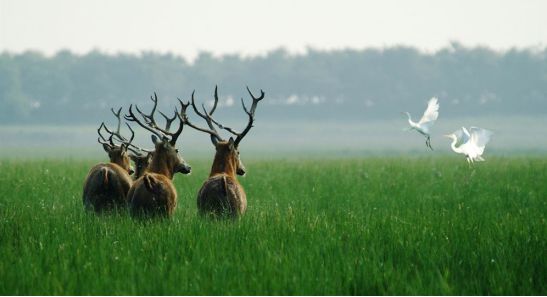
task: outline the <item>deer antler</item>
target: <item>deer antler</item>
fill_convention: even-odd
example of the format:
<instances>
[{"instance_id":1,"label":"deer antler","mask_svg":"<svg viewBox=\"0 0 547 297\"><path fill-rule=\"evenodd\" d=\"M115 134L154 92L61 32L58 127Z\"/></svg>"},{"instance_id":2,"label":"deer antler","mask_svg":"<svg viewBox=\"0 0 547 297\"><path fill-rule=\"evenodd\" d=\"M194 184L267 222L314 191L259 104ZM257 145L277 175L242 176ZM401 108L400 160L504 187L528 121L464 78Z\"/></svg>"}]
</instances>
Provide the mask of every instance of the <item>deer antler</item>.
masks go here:
<instances>
[{"instance_id":1,"label":"deer antler","mask_svg":"<svg viewBox=\"0 0 547 297\"><path fill-rule=\"evenodd\" d=\"M107 132L112 135L116 137L119 141L124 142L130 143L133 140L134 136L134 132L128 124L126 123L132 134L131 140L129 141L123 136L122 136L120 132L121 124L121 113L122 107L120 107L116 113L112 107L111 110L115 117L118 119L116 131L112 131L103 123L102 125Z\"/></svg>"},{"instance_id":2,"label":"deer antler","mask_svg":"<svg viewBox=\"0 0 547 297\"><path fill-rule=\"evenodd\" d=\"M214 129L213 120L210 115L214 112L217 106L218 101L217 88L215 88L215 101L212 108L209 113L208 113L203 105L204 115L199 111L195 104L194 93L195 95L195 89L192 93L192 97L191 104L194 110L199 116L206 120L209 127L209 129L202 128L197 126L190 122L186 113L186 110L190 103L185 104L179 99L178 99L181 105L181 112L180 116L184 123L197 130L210 134L212 143L215 145L220 141L222 141L222 139L215 128Z\"/></svg>"},{"instance_id":3,"label":"deer antler","mask_svg":"<svg viewBox=\"0 0 547 297\"><path fill-rule=\"evenodd\" d=\"M131 132L131 136L129 140L123 136L120 132L121 124L121 116L120 116L122 108L120 107L116 113L112 107L111 110L115 117L118 119L116 132L111 130L106 126L103 121L100 126L97 131L98 131L99 137L98 141L103 144L107 144L112 146L116 146L114 142L114 136L122 143L121 145L127 147L132 146L138 148L138 147L132 144L135 135L133 129L126 123L127 126ZM101 129L105 129L104 130L111 135L108 139L108 142L106 142L106 138L101 134Z\"/></svg>"},{"instance_id":4,"label":"deer antler","mask_svg":"<svg viewBox=\"0 0 547 297\"><path fill-rule=\"evenodd\" d=\"M115 146L114 142L113 141L113 135L112 133L108 139L108 140L102 135L101 130L104 126L105 129L106 127L103 121L97 130L99 136L98 141L99 143L108 145L109 146ZM107 131L108 133L108 130Z\"/></svg>"},{"instance_id":5,"label":"deer antler","mask_svg":"<svg viewBox=\"0 0 547 297\"><path fill-rule=\"evenodd\" d=\"M210 112L207 111L202 103L203 114L196 106L194 98L194 91L192 94L191 104L196 114L197 114L206 121L210 129L206 129L198 127L189 122L185 109L182 117L185 123L198 130L210 134L212 142L216 145L217 142L222 140L214 126L218 126L219 128L223 129L236 136L234 144L237 147L240 142L253 126L255 113L258 102L264 98L265 94L263 90L260 90L261 93L259 97L254 96L247 86L247 90L253 101L250 109L247 108L242 98L241 101L245 112L249 117L248 124L242 132L238 132L231 128L223 125L214 119L212 115L216 108L218 103L218 96L217 87L215 87L215 99L214 104Z\"/></svg>"},{"instance_id":6,"label":"deer antler","mask_svg":"<svg viewBox=\"0 0 547 297\"><path fill-rule=\"evenodd\" d=\"M177 113L176 109L174 115L171 119L162 112L160 110L159 112L164 118L166 122L166 125L165 130L169 131L172 123L178 116L177 117Z\"/></svg>"},{"instance_id":7,"label":"deer antler","mask_svg":"<svg viewBox=\"0 0 547 297\"><path fill-rule=\"evenodd\" d=\"M172 138L168 141L173 145L175 145L177 139L182 132L183 128L183 122L179 115L177 110L175 107L175 114L172 119L168 117L160 111L160 114L164 117L166 121L166 125L165 129L158 126L154 118L154 114L157 108L157 95L154 91L154 97L151 96L150 99L155 103L150 114L145 114L135 105L136 110L141 116L144 120L144 123L139 120L134 114L132 109L133 105L130 105L129 111L129 115L125 115L126 120L135 122L147 130L151 132L162 139L169 139L168 136ZM172 123L178 117L180 121L179 128L174 132L170 132L170 127Z\"/></svg>"},{"instance_id":8,"label":"deer antler","mask_svg":"<svg viewBox=\"0 0 547 297\"><path fill-rule=\"evenodd\" d=\"M258 98L253 95L248 86L246 88L248 92L252 98L252 104L249 112L249 109L248 111L244 103L243 98L241 100L243 108L245 112L249 116L249 120L247 125L245 129L238 135L237 136L234 143L236 147L237 147L240 142L245 136L253 126L254 120L254 116L255 112L258 102L262 100L264 98L265 94L263 90L262 89L260 90L261 94Z\"/></svg>"},{"instance_id":9,"label":"deer antler","mask_svg":"<svg viewBox=\"0 0 547 297\"><path fill-rule=\"evenodd\" d=\"M243 131L239 132L229 127L223 125L214 120L212 120L218 127L227 131L236 136L234 143L235 146L237 147L240 142L245 136L253 126L254 120L254 116L255 112L258 102L264 98L265 94L263 90L260 90L261 94L259 97L255 97L247 86L246 88L251 97L253 101L250 110L248 110L242 98L241 99L242 106L245 112L249 117L249 121L247 125Z\"/></svg>"}]
</instances>

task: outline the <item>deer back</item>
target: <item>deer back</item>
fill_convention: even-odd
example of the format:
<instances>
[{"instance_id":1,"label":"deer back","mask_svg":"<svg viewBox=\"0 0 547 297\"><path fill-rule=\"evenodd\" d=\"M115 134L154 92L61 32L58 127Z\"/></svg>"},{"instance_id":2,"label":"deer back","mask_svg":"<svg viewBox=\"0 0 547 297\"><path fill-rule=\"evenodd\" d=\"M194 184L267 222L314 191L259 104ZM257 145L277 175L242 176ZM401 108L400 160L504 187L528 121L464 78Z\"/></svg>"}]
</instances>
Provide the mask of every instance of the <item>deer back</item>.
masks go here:
<instances>
[{"instance_id":1,"label":"deer back","mask_svg":"<svg viewBox=\"0 0 547 297\"><path fill-rule=\"evenodd\" d=\"M227 215L233 217L237 217L245 212L247 204L246 195L243 188L238 181L236 175L245 175L245 170L239 157L239 153L232 138L228 141L221 141L216 144L216 152L209 178L204 183L198 193L197 202L199 210L201 214L213 214L219 216Z\"/></svg>"},{"instance_id":2,"label":"deer back","mask_svg":"<svg viewBox=\"0 0 547 297\"><path fill-rule=\"evenodd\" d=\"M246 193L235 177L222 173L210 177L205 181L198 193L197 204L200 214L205 215L212 214L216 216L221 216L237 217L245 213L247 205Z\"/></svg>"},{"instance_id":3,"label":"deer back","mask_svg":"<svg viewBox=\"0 0 547 297\"><path fill-rule=\"evenodd\" d=\"M134 183L130 190L131 199L130 204L130 212L132 216L163 216L168 217L173 214L177 204L177 192L171 180L166 176L162 174L147 172Z\"/></svg>"},{"instance_id":4,"label":"deer back","mask_svg":"<svg viewBox=\"0 0 547 297\"><path fill-rule=\"evenodd\" d=\"M126 205L126 198L129 190L132 184L132 180L127 171L120 166L114 163L101 163L92 167L87 176L84 183L83 196L83 201L84 207L88 210L94 210L96 213L123 207Z\"/></svg>"}]
</instances>

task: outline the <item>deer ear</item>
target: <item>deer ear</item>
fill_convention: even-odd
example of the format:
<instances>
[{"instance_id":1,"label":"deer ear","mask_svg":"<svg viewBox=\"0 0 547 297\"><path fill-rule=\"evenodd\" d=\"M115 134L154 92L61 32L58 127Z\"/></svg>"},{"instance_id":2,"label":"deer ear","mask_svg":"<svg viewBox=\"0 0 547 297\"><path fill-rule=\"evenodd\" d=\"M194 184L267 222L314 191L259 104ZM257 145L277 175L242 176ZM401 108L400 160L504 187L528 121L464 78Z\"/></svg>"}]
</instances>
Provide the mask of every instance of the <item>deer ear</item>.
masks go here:
<instances>
[{"instance_id":1,"label":"deer ear","mask_svg":"<svg viewBox=\"0 0 547 297\"><path fill-rule=\"evenodd\" d=\"M111 148L108 144L103 143L103 148L106 152L110 152Z\"/></svg>"},{"instance_id":2,"label":"deer ear","mask_svg":"<svg viewBox=\"0 0 547 297\"><path fill-rule=\"evenodd\" d=\"M159 140L156 135L152 134L151 136L152 142L156 145L158 144Z\"/></svg>"},{"instance_id":3,"label":"deer ear","mask_svg":"<svg viewBox=\"0 0 547 297\"><path fill-rule=\"evenodd\" d=\"M234 141L233 137L230 137L229 140L229 146L230 150L236 149L235 148Z\"/></svg>"}]
</instances>

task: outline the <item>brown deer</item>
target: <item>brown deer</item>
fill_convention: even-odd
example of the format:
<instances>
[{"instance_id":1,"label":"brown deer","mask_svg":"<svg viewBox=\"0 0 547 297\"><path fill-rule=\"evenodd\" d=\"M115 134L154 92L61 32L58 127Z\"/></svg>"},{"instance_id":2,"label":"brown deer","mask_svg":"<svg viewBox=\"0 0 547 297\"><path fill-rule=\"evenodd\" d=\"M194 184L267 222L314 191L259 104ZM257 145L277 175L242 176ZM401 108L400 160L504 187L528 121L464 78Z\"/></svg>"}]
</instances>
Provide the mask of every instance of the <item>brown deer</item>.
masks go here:
<instances>
[{"instance_id":1,"label":"brown deer","mask_svg":"<svg viewBox=\"0 0 547 297\"><path fill-rule=\"evenodd\" d=\"M173 118L169 118L160 111L160 113L166 120L166 124L165 128L160 128L153 117L157 107L157 96L154 92L154 97L150 97L154 104L150 114L144 114L136 105L135 108L145 122L139 120L133 111L133 104L129 109L129 115L125 116L126 120L135 122L145 129L153 133L151 137L156 149L151 155L150 163L141 177L135 181L128 194L130 212L132 216L146 215L155 216L171 216L176 208L177 202L177 193L172 181L175 173L179 172L185 174L191 173L191 168L178 153L178 149L175 146L178 138L182 132L184 124L180 115L176 109ZM178 118L179 120L179 128L174 132L170 132L170 127L173 121Z\"/></svg>"},{"instance_id":2,"label":"brown deer","mask_svg":"<svg viewBox=\"0 0 547 297\"><path fill-rule=\"evenodd\" d=\"M132 183L130 174L134 173L131 167L127 149L134 138L134 132L128 124L126 123L132 134L130 139L126 140L120 133L120 125L121 121L120 117L121 107L116 114L112 108L111 110L118 119L118 126L115 132L109 130L103 122L97 131L99 135L98 142L102 144L104 149L109 154L110 163L100 163L91 168L84 182L83 195L83 203L86 210L92 210L98 213L109 210L125 206L127 193ZM104 128L111 136L107 140L100 132ZM120 145L116 145L112 136L116 136L121 143Z\"/></svg>"},{"instance_id":3,"label":"brown deer","mask_svg":"<svg viewBox=\"0 0 547 297\"><path fill-rule=\"evenodd\" d=\"M216 216L222 216L237 217L245 213L247 206L247 201L245 191L238 181L236 175L245 175L246 171L244 166L241 161L238 148L241 141L253 126L255 110L259 101L263 99L265 94L262 90L260 97L255 97L247 86L247 89L253 101L250 110L247 109L242 98L243 109L249 118L248 123L244 130L240 133L228 127L222 125L212 118L218 102L218 96L217 89L215 86L214 103L209 113L202 104L203 113L199 111L195 104L194 95L193 91L191 104L196 114L205 120L210 129L200 128L190 122L185 112L185 108L181 108L181 116L185 124L186 124L197 130L210 134L212 143L215 146L216 152L209 177L204 183L198 193L197 204L200 214L212 214ZM215 125L227 131L236 136L235 141L231 136L227 142L222 139L215 128Z\"/></svg>"},{"instance_id":4,"label":"brown deer","mask_svg":"<svg viewBox=\"0 0 547 297\"><path fill-rule=\"evenodd\" d=\"M150 151L142 149L141 151L135 150L129 147L128 149L132 151L132 154L129 154L130 159L134 162L134 167L133 180L136 180L145 174L147 171L152 158L153 152L154 151Z\"/></svg>"},{"instance_id":5,"label":"brown deer","mask_svg":"<svg viewBox=\"0 0 547 297\"><path fill-rule=\"evenodd\" d=\"M134 162L135 166L134 167L133 180L137 179L143 175L148 167L152 156L153 151L141 148L128 141L124 136L119 133L120 128L119 126L121 121L120 117L121 107L117 113L112 110L114 114L118 119L118 126L117 131L111 131L108 127L104 126L103 127L108 133L116 137L119 141L123 142L128 143L127 150L133 152L128 154L130 159ZM104 142L105 138L100 135Z\"/></svg>"}]
</instances>

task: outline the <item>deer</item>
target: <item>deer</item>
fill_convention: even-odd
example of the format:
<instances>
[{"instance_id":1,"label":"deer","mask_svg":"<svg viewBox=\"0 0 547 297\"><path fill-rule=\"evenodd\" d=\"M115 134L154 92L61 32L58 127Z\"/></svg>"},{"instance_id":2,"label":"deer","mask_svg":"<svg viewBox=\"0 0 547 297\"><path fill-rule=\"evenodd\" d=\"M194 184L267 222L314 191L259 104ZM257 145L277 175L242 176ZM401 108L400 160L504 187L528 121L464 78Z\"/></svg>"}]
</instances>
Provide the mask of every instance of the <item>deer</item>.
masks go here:
<instances>
[{"instance_id":1,"label":"deer","mask_svg":"<svg viewBox=\"0 0 547 297\"><path fill-rule=\"evenodd\" d=\"M160 111L159 112L166 120L165 128L159 127L154 117L157 106L158 99L155 92L154 97L150 97L153 103L152 111L148 114L143 113L135 104L135 108L142 119L141 121L135 114L133 110L133 104L129 108L129 114L124 116L127 121L136 122L138 125L152 133L151 138L155 148L150 157L149 163L148 167L144 168L139 178L135 180L128 193L128 197L130 213L133 217L143 216L153 216L172 217L177 204L177 193L172 181L175 173L190 174L191 168L179 154L179 150L175 146L177 141L183 130L184 125L179 113L175 107L175 114L171 119ZM175 119L179 119L179 128L174 132L170 131L171 124Z\"/></svg>"},{"instance_id":2,"label":"deer","mask_svg":"<svg viewBox=\"0 0 547 297\"><path fill-rule=\"evenodd\" d=\"M121 121L120 117L121 107L117 113L111 108L112 113L118 118L117 131L112 131L107 128L103 121L97 131L99 136L98 141L103 147L108 154L110 163L100 163L92 167L85 179L83 190L83 203L86 210L93 211L100 213L118 208L123 208L126 204L126 197L133 180L129 177L133 172L127 150L134 138L134 133L129 124L125 123L131 132L131 138L128 140L120 134L120 129ZM111 135L108 139L103 136L101 132L102 129L106 130ZM120 145L115 144L113 137L116 136L121 143Z\"/></svg>"},{"instance_id":3,"label":"deer","mask_svg":"<svg viewBox=\"0 0 547 297\"><path fill-rule=\"evenodd\" d=\"M208 178L203 184L197 195L197 204L198 210L201 215L212 215L216 217L221 217L226 216L234 218L241 216L246 212L247 206L247 199L245 191L237 179L237 175L243 176L246 174L246 170L240 158L239 145L242 140L247 134L253 126L255 118L255 112L257 105L265 96L264 91L260 90L261 93L259 97L254 96L247 86L247 90L252 99L252 104L250 110L246 107L242 97L241 100L244 112L248 115L248 121L247 125L241 133L231 128L223 125L216 121L212 116L217 107L218 99L217 87L215 87L214 99L214 103L210 111L206 110L203 104L201 113L196 106L194 96L195 90L191 96L191 104L195 113L206 121L208 129L197 126L190 121L186 113L186 109L183 103L179 100L183 108L181 108L181 117L185 124L199 131L209 134L212 143L216 150L210 173ZM227 141L222 139L215 127L226 130L237 138L230 137Z\"/></svg>"},{"instance_id":4,"label":"deer","mask_svg":"<svg viewBox=\"0 0 547 297\"><path fill-rule=\"evenodd\" d=\"M111 110L118 119L118 127L116 131L111 131L105 124L103 127L106 132L116 137L119 141L124 142L128 144L127 149L132 152L128 154L131 161L135 163L133 175L133 180L135 180L142 176L146 171L152 157L153 151L141 148L128 141L124 136L120 134L120 127L119 127L121 120L120 116L121 108L116 113L112 108ZM100 135L104 142L105 138Z\"/></svg>"},{"instance_id":5,"label":"deer","mask_svg":"<svg viewBox=\"0 0 547 297\"><path fill-rule=\"evenodd\" d=\"M129 147L128 149L133 153L128 155L133 162L134 164L133 182L145 174L148 170L149 165L151 161L153 153L153 151L151 151L143 149L139 150L135 150Z\"/></svg>"}]
</instances>

